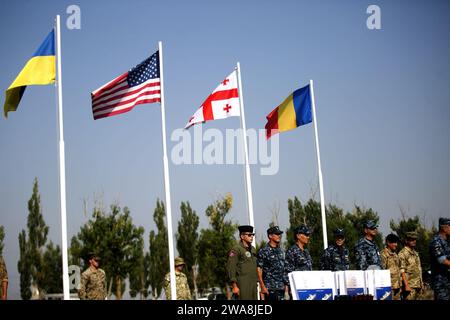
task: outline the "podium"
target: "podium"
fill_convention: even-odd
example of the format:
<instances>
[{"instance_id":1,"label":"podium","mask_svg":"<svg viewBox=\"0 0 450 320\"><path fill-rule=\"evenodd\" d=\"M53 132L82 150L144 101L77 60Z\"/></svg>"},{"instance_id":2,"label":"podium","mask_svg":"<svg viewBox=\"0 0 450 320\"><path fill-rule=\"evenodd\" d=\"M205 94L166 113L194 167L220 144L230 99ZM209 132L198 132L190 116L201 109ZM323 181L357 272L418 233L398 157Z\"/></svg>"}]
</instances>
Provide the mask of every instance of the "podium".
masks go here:
<instances>
[{"instance_id":1,"label":"podium","mask_svg":"<svg viewBox=\"0 0 450 320\"><path fill-rule=\"evenodd\" d=\"M356 270L334 272L330 271L296 271L289 273L289 277L291 292L293 300L333 300L336 295L351 297L355 297L365 295L373 296L374 300L392 300L390 270L368 270L364 271Z\"/></svg>"}]
</instances>

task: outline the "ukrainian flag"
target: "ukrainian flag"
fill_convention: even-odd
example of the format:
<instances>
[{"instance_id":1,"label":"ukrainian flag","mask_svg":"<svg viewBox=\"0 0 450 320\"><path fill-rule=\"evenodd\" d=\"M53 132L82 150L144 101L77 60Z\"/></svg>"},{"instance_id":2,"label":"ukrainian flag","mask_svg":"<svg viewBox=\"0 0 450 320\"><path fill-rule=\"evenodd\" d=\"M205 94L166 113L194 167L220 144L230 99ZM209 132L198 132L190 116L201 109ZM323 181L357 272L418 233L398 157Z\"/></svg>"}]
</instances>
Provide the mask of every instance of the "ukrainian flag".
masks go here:
<instances>
[{"instance_id":1,"label":"ukrainian flag","mask_svg":"<svg viewBox=\"0 0 450 320\"><path fill-rule=\"evenodd\" d=\"M291 130L308 123L312 122L311 105L310 86L308 85L295 91L291 94L277 107L267 116L267 124L265 125L266 133L266 137L268 140L271 136L280 132Z\"/></svg>"},{"instance_id":2,"label":"ukrainian flag","mask_svg":"<svg viewBox=\"0 0 450 320\"><path fill-rule=\"evenodd\" d=\"M27 85L43 85L50 84L55 82L55 40L54 30L52 30L19 74L14 81L6 91L6 97L4 105L4 114L6 118L8 112L16 110L25 90Z\"/></svg>"}]
</instances>

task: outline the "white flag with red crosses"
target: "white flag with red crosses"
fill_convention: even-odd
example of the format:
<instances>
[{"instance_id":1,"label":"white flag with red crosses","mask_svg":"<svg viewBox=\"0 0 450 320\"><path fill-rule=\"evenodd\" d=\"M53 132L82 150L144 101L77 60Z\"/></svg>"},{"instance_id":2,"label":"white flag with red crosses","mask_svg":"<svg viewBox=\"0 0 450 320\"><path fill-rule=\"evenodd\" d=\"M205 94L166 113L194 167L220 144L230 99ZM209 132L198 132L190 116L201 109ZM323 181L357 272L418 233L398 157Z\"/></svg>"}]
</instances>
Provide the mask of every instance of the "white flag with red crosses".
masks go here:
<instances>
[{"instance_id":1,"label":"white flag with red crosses","mask_svg":"<svg viewBox=\"0 0 450 320\"><path fill-rule=\"evenodd\" d=\"M235 69L229 76L224 79L208 98L204 101L200 107L189 120L184 129L186 129L197 123L204 122L211 120L227 118L233 116L240 116L240 112L239 97L237 83L237 75Z\"/></svg>"}]
</instances>

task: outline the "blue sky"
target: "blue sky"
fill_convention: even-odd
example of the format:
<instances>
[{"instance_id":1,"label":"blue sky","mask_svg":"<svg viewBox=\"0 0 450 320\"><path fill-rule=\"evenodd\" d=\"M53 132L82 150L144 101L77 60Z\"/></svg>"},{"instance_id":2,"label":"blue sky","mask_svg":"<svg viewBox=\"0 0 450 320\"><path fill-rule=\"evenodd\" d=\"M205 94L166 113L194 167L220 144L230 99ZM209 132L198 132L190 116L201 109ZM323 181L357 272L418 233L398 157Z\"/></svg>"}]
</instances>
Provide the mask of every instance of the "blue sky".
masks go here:
<instances>
[{"instance_id":1,"label":"blue sky","mask_svg":"<svg viewBox=\"0 0 450 320\"><path fill-rule=\"evenodd\" d=\"M450 188L450 108L450 62L450 3L446 1L252 1L76 1L18 1L0 3L0 71L0 88L5 91L51 29L56 15L60 13L62 22L62 59L67 192L67 207L69 240L88 219L96 197L107 206L113 202L129 207L135 224L145 226L147 239L149 230L154 228L152 216L157 197L164 199L160 112L159 104L140 105L129 113L96 121L92 118L90 92L142 61L156 50L158 41L163 41L167 132L168 138L175 129L183 127L189 118L222 79L232 71L238 60L241 64L247 128L264 128L266 115L294 90L314 80L325 196L325 200L350 211L355 204L375 209L380 215L382 232L389 232L389 219L398 219L402 207L410 216L419 214L430 227L441 216L448 216L447 200ZM0 120L0 223L6 230L4 254L10 276L10 298L19 299L19 279L16 265L19 258L18 233L26 227L27 202L31 195L34 176L38 177L45 221L50 227L50 239L60 244L60 228L58 187L57 130L55 90L53 86L29 86L17 111ZM272 218L271 207L280 206L278 222L285 229L288 225L287 199L297 196L304 202L313 195L318 199L313 127L309 125L280 135L280 171L274 176L260 176L258 165L251 166L256 227L260 240ZM173 218L176 230L181 201L189 200L201 218L201 227L208 226L203 210L220 195L231 191L236 201L229 217L238 223L247 223L243 167L239 165L170 165ZM77 4L81 10L81 30L70 30L65 27L67 6ZM381 30L368 30L366 8L373 3L381 8ZM203 128L240 128L239 117L207 123ZM176 144L168 141L169 153ZM88 214L84 214L84 199L87 203Z\"/></svg>"}]
</instances>

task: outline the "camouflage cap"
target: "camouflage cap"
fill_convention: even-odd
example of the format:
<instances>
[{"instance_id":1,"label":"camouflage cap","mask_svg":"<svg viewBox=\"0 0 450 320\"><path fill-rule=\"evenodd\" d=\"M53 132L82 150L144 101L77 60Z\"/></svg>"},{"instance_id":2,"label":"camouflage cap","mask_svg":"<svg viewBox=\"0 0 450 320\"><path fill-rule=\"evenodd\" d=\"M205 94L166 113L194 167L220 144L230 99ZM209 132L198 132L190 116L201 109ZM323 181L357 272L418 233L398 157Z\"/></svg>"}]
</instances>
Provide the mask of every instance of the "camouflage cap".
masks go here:
<instances>
[{"instance_id":1,"label":"camouflage cap","mask_svg":"<svg viewBox=\"0 0 450 320\"><path fill-rule=\"evenodd\" d=\"M302 225L298 226L298 227L294 229L294 233L295 235L298 234L304 234L309 236L312 233L310 228L309 228L305 225Z\"/></svg>"},{"instance_id":2,"label":"camouflage cap","mask_svg":"<svg viewBox=\"0 0 450 320\"><path fill-rule=\"evenodd\" d=\"M184 265L185 265L185 263L184 259L180 257L176 257L175 260L175 266Z\"/></svg>"},{"instance_id":3,"label":"camouflage cap","mask_svg":"<svg viewBox=\"0 0 450 320\"><path fill-rule=\"evenodd\" d=\"M246 232L253 233L253 226L247 225L241 225L243 226L239 226L238 229L240 233L244 233Z\"/></svg>"},{"instance_id":4,"label":"camouflage cap","mask_svg":"<svg viewBox=\"0 0 450 320\"><path fill-rule=\"evenodd\" d=\"M446 218L443 217L439 218L439 226L447 225L448 227L450 224L450 218Z\"/></svg>"},{"instance_id":5,"label":"camouflage cap","mask_svg":"<svg viewBox=\"0 0 450 320\"><path fill-rule=\"evenodd\" d=\"M333 233L335 237L345 237L345 230L342 228L335 228L337 229L333 230Z\"/></svg>"},{"instance_id":6,"label":"camouflage cap","mask_svg":"<svg viewBox=\"0 0 450 320\"><path fill-rule=\"evenodd\" d=\"M379 228L378 227L377 223L373 220L368 220L364 222L363 225L364 228L373 229Z\"/></svg>"},{"instance_id":7,"label":"camouflage cap","mask_svg":"<svg viewBox=\"0 0 450 320\"><path fill-rule=\"evenodd\" d=\"M418 238L418 236L417 232L413 231L408 231L410 232L406 232L406 238L409 239L413 239L413 240Z\"/></svg>"},{"instance_id":8,"label":"camouflage cap","mask_svg":"<svg viewBox=\"0 0 450 320\"><path fill-rule=\"evenodd\" d=\"M278 226L274 226L268 229L267 230L267 235L274 234L279 235L283 234L283 232Z\"/></svg>"}]
</instances>

